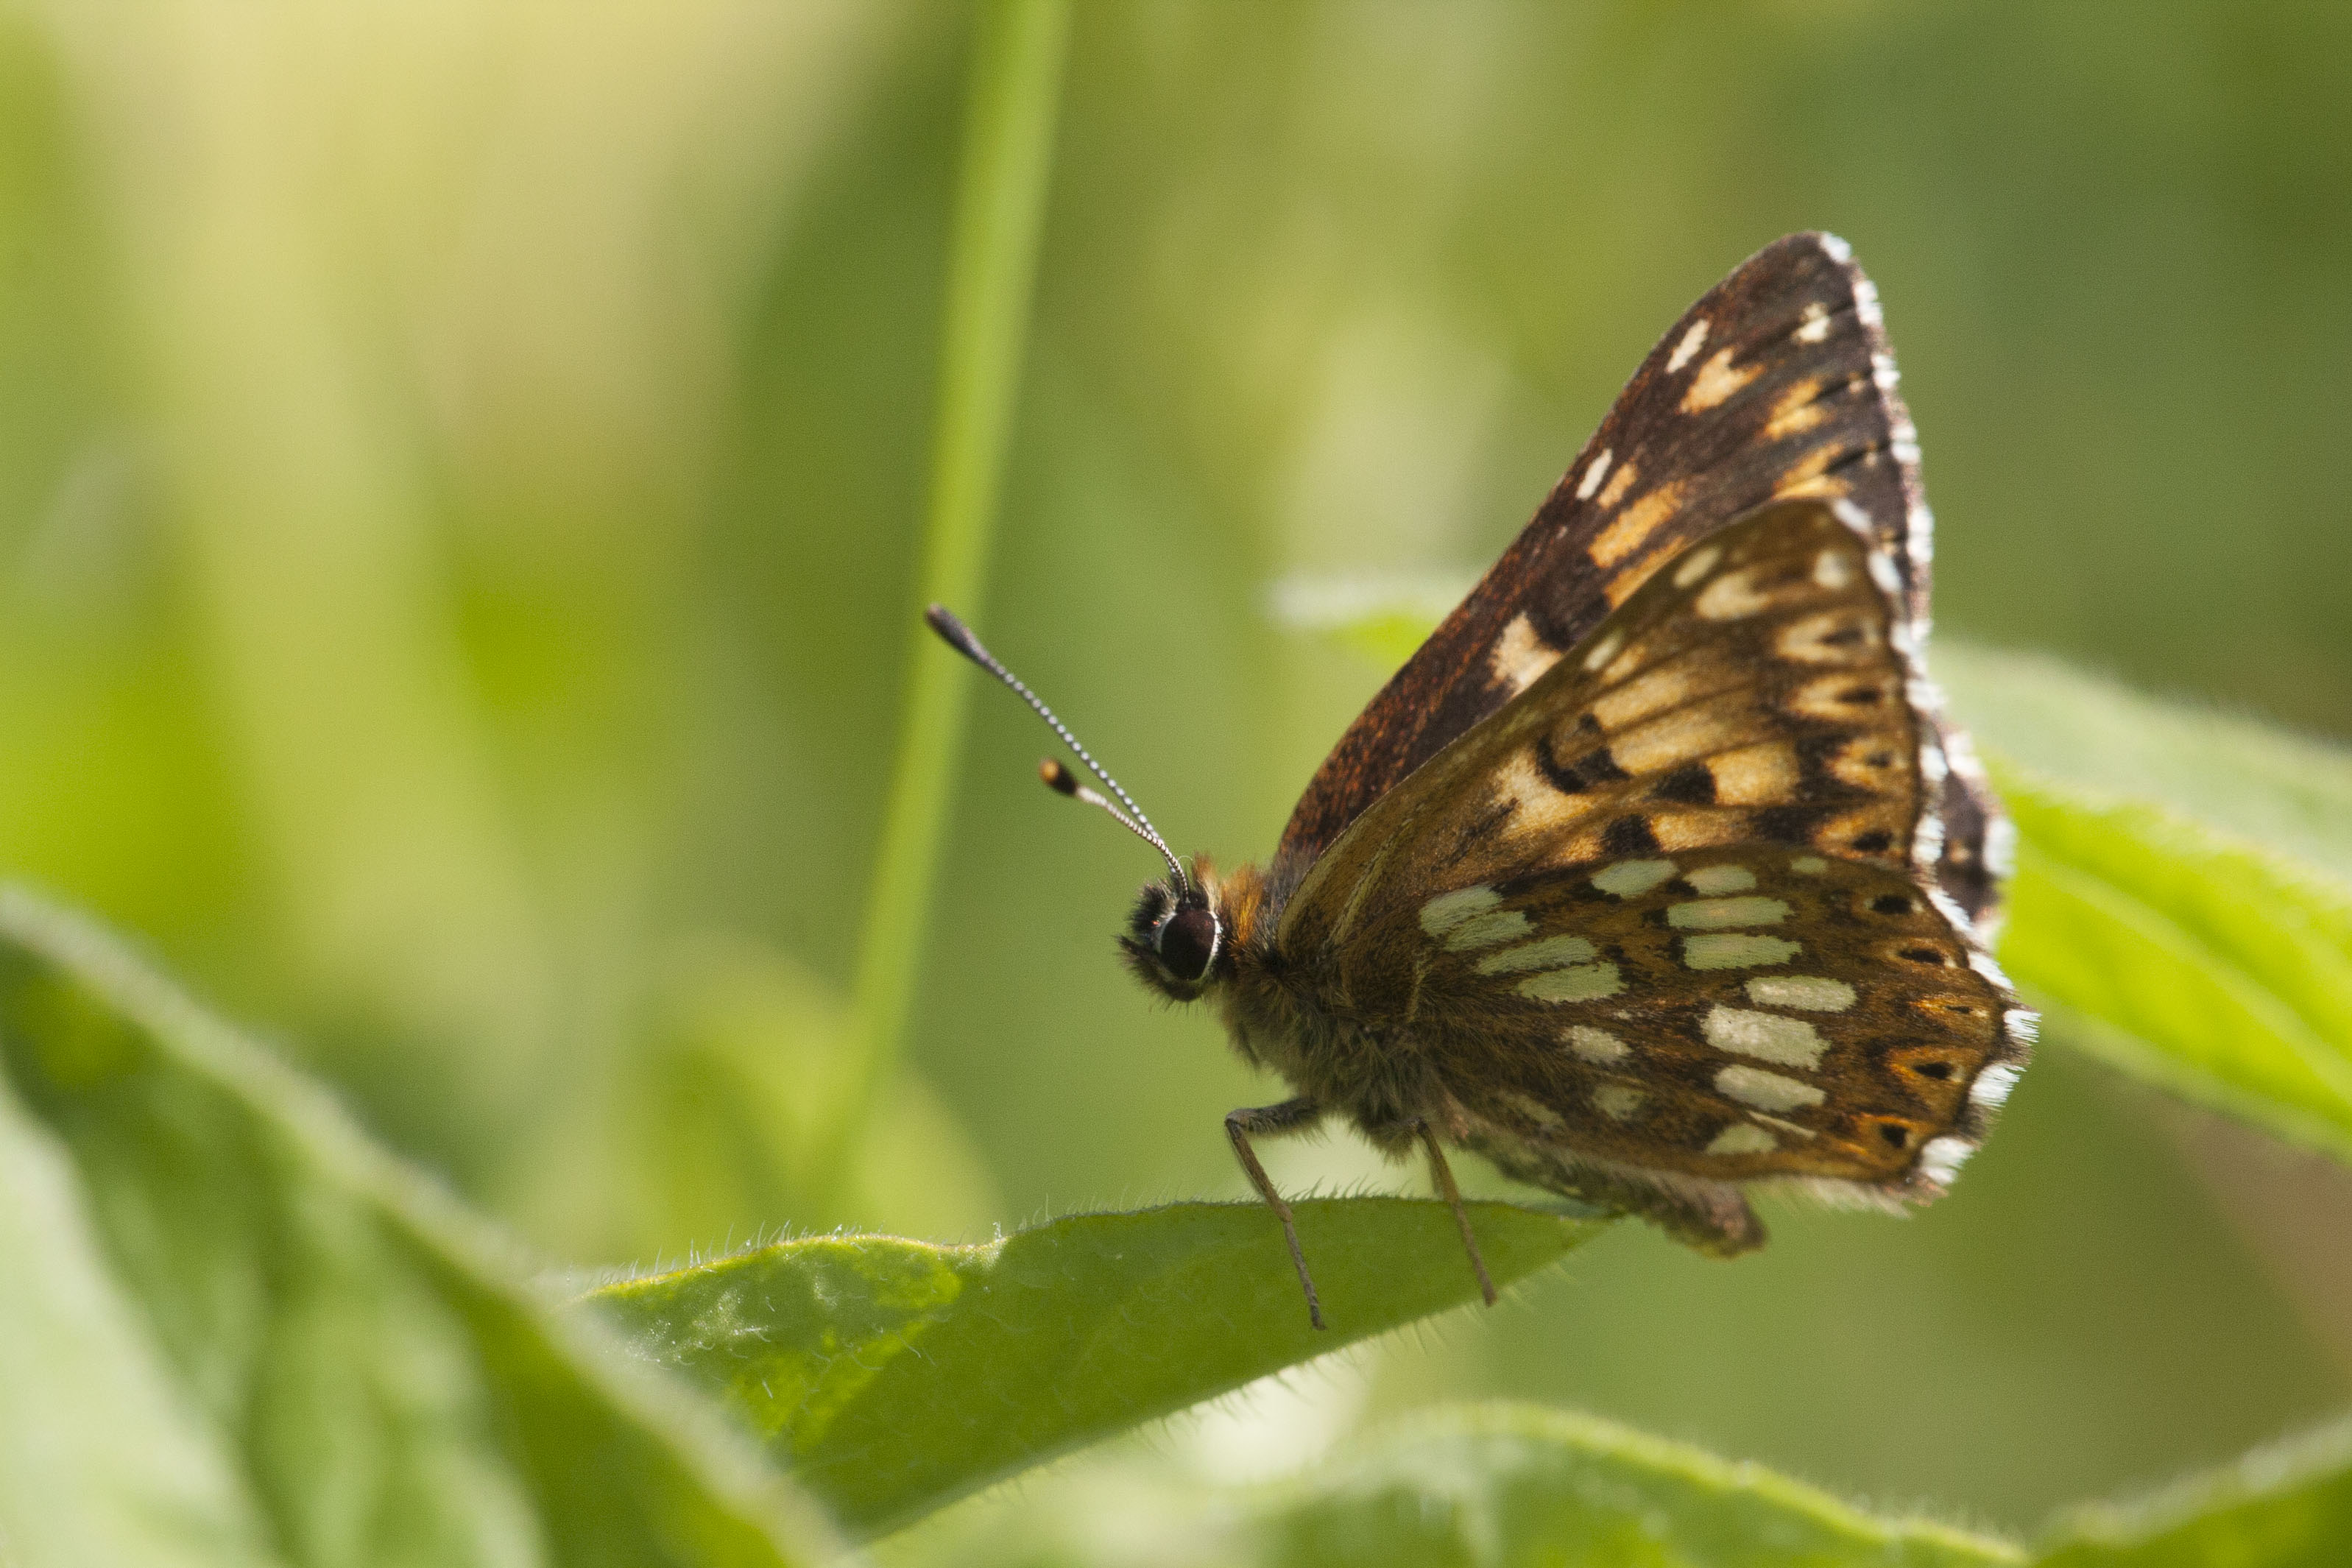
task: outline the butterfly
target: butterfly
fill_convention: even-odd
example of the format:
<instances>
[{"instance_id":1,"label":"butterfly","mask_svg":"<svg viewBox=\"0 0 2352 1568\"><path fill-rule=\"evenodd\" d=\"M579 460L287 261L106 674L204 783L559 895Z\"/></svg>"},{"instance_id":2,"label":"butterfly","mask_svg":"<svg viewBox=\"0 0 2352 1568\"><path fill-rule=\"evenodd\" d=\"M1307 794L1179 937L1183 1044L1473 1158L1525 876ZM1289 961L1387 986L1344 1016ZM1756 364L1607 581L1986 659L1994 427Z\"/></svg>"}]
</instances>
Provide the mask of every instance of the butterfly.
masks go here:
<instances>
[{"instance_id":1,"label":"butterfly","mask_svg":"<svg viewBox=\"0 0 2352 1568\"><path fill-rule=\"evenodd\" d=\"M1700 1251L1729 1257L1765 1239L1747 1194L1774 1186L1888 1210L1941 1194L2022 1071L2035 1026L1990 953L2010 833L1982 773L1923 672L1932 524L1874 289L1834 236L1800 233L1758 252L1696 303L1654 348L1581 454L1501 558L1345 731L1304 792L1268 864L1220 873L1205 857L1186 865L1048 709L939 605L931 626L1030 701L1117 800L1047 762L1046 782L1117 816L1165 857L1170 875L1144 887L1119 942L1129 966L1154 992L1215 1008L1241 1057L1288 1081L1290 1098L1226 1117L1235 1157L1279 1220L1316 1327L1325 1321L1295 1220L1252 1145L1341 1116L1392 1159L1424 1152L1489 1304L1496 1299L1444 1150L1472 1150L1517 1180L1651 1222Z\"/></svg>"}]
</instances>

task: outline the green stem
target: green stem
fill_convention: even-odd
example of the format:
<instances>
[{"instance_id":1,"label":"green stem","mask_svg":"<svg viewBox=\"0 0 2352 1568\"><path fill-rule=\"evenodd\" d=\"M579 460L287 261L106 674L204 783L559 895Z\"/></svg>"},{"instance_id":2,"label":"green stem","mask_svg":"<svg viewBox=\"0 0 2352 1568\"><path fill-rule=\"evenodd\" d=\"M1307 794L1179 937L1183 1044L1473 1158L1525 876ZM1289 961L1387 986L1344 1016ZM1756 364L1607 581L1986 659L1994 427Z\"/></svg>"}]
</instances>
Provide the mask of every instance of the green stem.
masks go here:
<instances>
[{"instance_id":1,"label":"green stem","mask_svg":"<svg viewBox=\"0 0 2352 1568\"><path fill-rule=\"evenodd\" d=\"M818 1178L845 1197L850 1159L862 1138L875 1100L897 1068L914 994L969 689L968 673L923 626L916 611L934 600L969 614L982 593L1019 384L1048 178L1068 15L1066 0L983 0L979 15L949 264L929 502L916 601L908 610L908 673L901 731L855 976L853 1037L830 1156L817 1166Z\"/></svg>"}]
</instances>

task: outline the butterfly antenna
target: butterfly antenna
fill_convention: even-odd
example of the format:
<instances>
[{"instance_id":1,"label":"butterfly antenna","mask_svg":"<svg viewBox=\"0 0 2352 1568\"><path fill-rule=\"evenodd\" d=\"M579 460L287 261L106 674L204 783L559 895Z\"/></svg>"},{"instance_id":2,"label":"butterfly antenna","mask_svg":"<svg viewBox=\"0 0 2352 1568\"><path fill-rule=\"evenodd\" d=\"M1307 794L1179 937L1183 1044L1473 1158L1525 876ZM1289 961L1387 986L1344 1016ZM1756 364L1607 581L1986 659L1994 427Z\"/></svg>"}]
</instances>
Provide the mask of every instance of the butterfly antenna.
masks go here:
<instances>
[{"instance_id":1,"label":"butterfly antenna","mask_svg":"<svg viewBox=\"0 0 2352 1568\"><path fill-rule=\"evenodd\" d=\"M1192 881L1181 864L1134 800L1092 756L1052 710L981 644L967 626L945 606L933 603L925 612L925 620L943 640L1020 696L1125 807L1125 811L1087 786L1060 763L1049 760L1041 764L1041 777L1054 790L1087 805L1098 806L1158 851L1167 862L1181 886L1189 889Z\"/></svg>"}]
</instances>

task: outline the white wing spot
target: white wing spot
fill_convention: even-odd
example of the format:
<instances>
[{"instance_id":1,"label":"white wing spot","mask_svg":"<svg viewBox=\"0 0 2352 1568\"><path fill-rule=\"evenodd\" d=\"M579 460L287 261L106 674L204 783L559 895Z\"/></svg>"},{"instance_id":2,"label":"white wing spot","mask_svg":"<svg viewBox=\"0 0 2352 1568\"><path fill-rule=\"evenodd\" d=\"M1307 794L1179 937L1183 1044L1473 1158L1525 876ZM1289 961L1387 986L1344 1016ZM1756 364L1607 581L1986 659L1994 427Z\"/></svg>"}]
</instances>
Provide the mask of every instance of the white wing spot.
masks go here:
<instances>
[{"instance_id":1,"label":"white wing spot","mask_svg":"<svg viewBox=\"0 0 2352 1568\"><path fill-rule=\"evenodd\" d=\"M1474 916L1456 926L1445 937L1445 945L1450 951L1463 952L1511 941L1528 933L1533 928L1528 916L1521 910L1496 910Z\"/></svg>"},{"instance_id":2,"label":"white wing spot","mask_svg":"<svg viewBox=\"0 0 2352 1568\"><path fill-rule=\"evenodd\" d=\"M1419 919L1424 931L1433 938L1441 937L1463 922L1500 904L1501 897L1491 886L1478 885L1443 894L1430 900L1421 909Z\"/></svg>"},{"instance_id":3,"label":"white wing spot","mask_svg":"<svg viewBox=\"0 0 2352 1568\"><path fill-rule=\"evenodd\" d=\"M1822 1104L1826 1099L1825 1091L1812 1085L1756 1068L1736 1065L1724 1068L1716 1075L1713 1085L1723 1095L1765 1111L1786 1111Z\"/></svg>"},{"instance_id":4,"label":"white wing spot","mask_svg":"<svg viewBox=\"0 0 2352 1568\"><path fill-rule=\"evenodd\" d=\"M1814 1069L1828 1046L1810 1022L1718 1005L1712 1007L1701 1024L1708 1043L1724 1051L1782 1065Z\"/></svg>"},{"instance_id":5,"label":"white wing spot","mask_svg":"<svg viewBox=\"0 0 2352 1568\"><path fill-rule=\"evenodd\" d=\"M1490 654L1490 667L1496 679L1511 688L1515 695L1526 689L1559 660L1563 653L1550 647L1537 634L1527 613L1514 616L1497 638Z\"/></svg>"},{"instance_id":6,"label":"white wing spot","mask_svg":"<svg viewBox=\"0 0 2352 1568\"><path fill-rule=\"evenodd\" d=\"M1672 860L1646 859L1623 861L1613 864L1591 879L1592 885L1601 891L1622 898L1629 898L1647 892L1676 876L1679 868Z\"/></svg>"},{"instance_id":7,"label":"white wing spot","mask_svg":"<svg viewBox=\"0 0 2352 1568\"><path fill-rule=\"evenodd\" d=\"M1612 461L1613 452L1605 448L1587 468L1575 493L1578 500L1590 500L1599 489Z\"/></svg>"},{"instance_id":8,"label":"white wing spot","mask_svg":"<svg viewBox=\"0 0 2352 1568\"><path fill-rule=\"evenodd\" d=\"M1618 966L1612 963L1600 963L1538 973L1520 982L1517 989L1520 994L1536 1000L1559 1003L1599 999L1616 994L1623 989Z\"/></svg>"},{"instance_id":9,"label":"white wing spot","mask_svg":"<svg viewBox=\"0 0 2352 1568\"><path fill-rule=\"evenodd\" d=\"M1853 579L1851 561L1836 550L1825 549L1817 555L1812 574L1814 584L1826 590L1841 590L1851 584Z\"/></svg>"},{"instance_id":10,"label":"white wing spot","mask_svg":"<svg viewBox=\"0 0 2352 1568\"><path fill-rule=\"evenodd\" d=\"M1858 996L1852 984L1830 978L1808 976L1773 976L1750 979L1745 986L1750 1000L1759 1005L1810 1011L1842 1012L1853 1006Z\"/></svg>"},{"instance_id":11,"label":"white wing spot","mask_svg":"<svg viewBox=\"0 0 2352 1568\"><path fill-rule=\"evenodd\" d=\"M2007 1032L2011 1038L2029 1045L2037 1042L2040 1018L2038 1014L2029 1009L2014 1008L2006 1011L2002 1016Z\"/></svg>"},{"instance_id":12,"label":"white wing spot","mask_svg":"<svg viewBox=\"0 0 2352 1568\"><path fill-rule=\"evenodd\" d=\"M1918 1168L1922 1173L1939 1184L1948 1184L1955 1177L1959 1168L1975 1152L1975 1145L1961 1137L1946 1136L1931 1140L1922 1150L1918 1162Z\"/></svg>"},{"instance_id":13,"label":"white wing spot","mask_svg":"<svg viewBox=\"0 0 2352 1568\"><path fill-rule=\"evenodd\" d=\"M1734 934L1691 935L1684 939L1684 963L1687 968L1697 971L1783 964L1802 951L1799 942L1767 935Z\"/></svg>"},{"instance_id":14,"label":"white wing spot","mask_svg":"<svg viewBox=\"0 0 2352 1568\"><path fill-rule=\"evenodd\" d=\"M1614 1121L1624 1121L1632 1120L1648 1098L1643 1089L1622 1084L1605 1083L1593 1088L1591 1097L1595 1107L1604 1115Z\"/></svg>"},{"instance_id":15,"label":"white wing spot","mask_svg":"<svg viewBox=\"0 0 2352 1568\"><path fill-rule=\"evenodd\" d=\"M1996 1063L1984 1068L1969 1089L1969 1098L1973 1104L1989 1109L1997 1108L2003 1104L2021 1076L2021 1068L2012 1063Z\"/></svg>"},{"instance_id":16,"label":"white wing spot","mask_svg":"<svg viewBox=\"0 0 2352 1568\"><path fill-rule=\"evenodd\" d=\"M1611 1065L1625 1058L1631 1052L1625 1042L1607 1031L1588 1026L1578 1025L1571 1027L1564 1037L1570 1052L1580 1059L1598 1065Z\"/></svg>"},{"instance_id":17,"label":"white wing spot","mask_svg":"<svg viewBox=\"0 0 2352 1568\"><path fill-rule=\"evenodd\" d=\"M1590 941L1577 936L1556 936L1493 952L1477 961L1476 972L1487 974L1559 968L1592 960L1598 952Z\"/></svg>"},{"instance_id":18,"label":"white wing spot","mask_svg":"<svg viewBox=\"0 0 2352 1568\"><path fill-rule=\"evenodd\" d=\"M1759 592L1754 584L1752 571L1735 571L1718 578L1700 592L1693 605L1703 618L1717 621L1742 618L1776 606L1786 597L1785 594L1778 595Z\"/></svg>"},{"instance_id":19,"label":"white wing spot","mask_svg":"<svg viewBox=\"0 0 2352 1568\"><path fill-rule=\"evenodd\" d=\"M1719 546L1709 544L1692 551L1685 557L1672 577L1676 587L1687 588L1703 577L1713 568L1720 558L1721 553Z\"/></svg>"},{"instance_id":20,"label":"white wing spot","mask_svg":"<svg viewBox=\"0 0 2352 1568\"><path fill-rule=\"evenodd\" d=\"M1745 1121L1729 1126L1709 1143L1705 1152L1713 1155L1732 1155L1769 1152L1779 1149L1778 1140L1768 1131Z\"/></svg>"},{"instance_id":21,"label":"white wing spot","mask_svg":"<svg viewBox=\"0 0 2352 1568\"><path fill-rule=\"evenodd\" d=\"M1775 923L1786 919L1791 911L1786 901L1766 897L1737 897L1693 900L1673 905L1667 910L1668 924L1679 929L1711 929Z\"/></svg>"},{"instance_id":22,"label":"white wing spot","mask_svg":"<svg viewBox=\"0 0 2352 1568\"><path fill-rule=\"evenodd\" d=\"M1807 855L1795 857L1790 861L1790 870L1801 875L1816 876L1823 874L1828 870L1828 861L1819 857Z\"/></svg>"},{"instance_id":23,"label":"white wing spot","mask_svg":"<svg viewBox=\"0 0 2352 1568\"><path fill-rule=\"evenodd\" d=\"M1681 339L1665 365L1665 372L1670 374L1678 373L1689 363L1701 350L1708 334L1710 324L1706 319L1703 318L1695 321Z\"/></svg>"},{"instance_id":24,"label":"white wing spot","mask_svg":"<svg viewBox=\"0 0 2352 1568\"><path fill-rule=\"evenodd\" d=\"M1801 321L1794 334L1797 341L1808 343L1818 343L1826 340L1831 329L1831 323L1826 307L1818 300L1807 305L1802 314Z\"/></svg>"},{"instance_id":25,"label":"white wing spot","mask_svg":"<svg viewBox=\"0 0 2352 1568\"><path fill-rule=\"evenodd\" d=\"M1685 874L1683 881L1701 894L1716 895L1750 890L1757 886L1755 875L1745 867L1735 865L1716 865Z\"/></svg>"},{"instance_id":26,"label":"white wing spot","mask_svg":"<svg viewBox=\"0 0 2352 1568\"><path fill-rule=\"evenodd\" d=\"M1596 642L1582 661L1582 668L1589 672L1597 671L1616 655L1623 641L1622 629L1612 629Z\"/></svg>"}]
</instances>

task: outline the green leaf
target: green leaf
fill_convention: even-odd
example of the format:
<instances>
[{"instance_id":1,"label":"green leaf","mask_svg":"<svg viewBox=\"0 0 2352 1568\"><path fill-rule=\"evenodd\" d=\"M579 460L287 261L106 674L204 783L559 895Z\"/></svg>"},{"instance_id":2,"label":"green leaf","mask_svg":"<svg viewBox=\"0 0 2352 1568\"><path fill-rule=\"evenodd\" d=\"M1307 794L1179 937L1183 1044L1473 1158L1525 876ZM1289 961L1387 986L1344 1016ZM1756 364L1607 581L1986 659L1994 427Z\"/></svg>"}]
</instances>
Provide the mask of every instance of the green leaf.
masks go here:
<instances>
[{"instance_id":1,"label":"green leaf","mask_svg":"<svg viewBox=\"0 0 2352 1568\"><path fill-rule=\"evenodd\" d=\"M2103 801L1996 761L1995 778L2020 831L2019 866L2001 954L2020 984L2098 1027L2069 1029L2068 1037L2117 1066L2200 1103L2241 1116L2290 1140L2352 1161L2352 901L2312 875L2156 806Z\"/></svg>"},{"instance_id":2,"label":"green leaf","mask_svg":"<svg viewBox=\"0 0 2352 1568\"><path fill-rule=\"evenodd\" d=\"M1174 1411L1350 1342L1474 1299L1475 1286L1449 1210L1433 1202L1362 1198L1298 1202L1297 1225L1332 1328L1311 1329L1276 1217L1262 1205L1183 1204L1139 1212L1066 1217L982 1246L950 1247L877 1237L820 1237L779 1244L691 1270L612 1285L593 1294L648 1357L685 1371L720 1394L844 1521L866 1531L887 1531L964 1493L1123 1428ZM1498 1284L1528 1276L1600 1230L1600 1226L1503 1204L1469 1206L1485 1258Z\"/></svg>"},{"instance_id":3,"label":"green leaf","mask_svg":"<svg viewBox=\"0 0 2352 1568\"><path fill-rule=\"evenodd\" d=\"M1626 1429L1593 1417L1511 1402L1424 1409L1281 1482L1201 1494L1166 1466L1081 1477L1050 1510L992 1521L951 1518L905 1537L895 1560L903 1568L951 1563L960 1568L1081 1560L1103 1568L1300 1568L1309 1564L1370 1568L1496 1568L1559 1563L1582 1568L1981 1568L2027 1561L2018 1545L1927 1519L1871 1513L1771 1470ZM1125 1528L1081 1533L1084 1521L1116 1510Z\"/></svg>"},{"instance_id":4,"label":"green leaf","mask_svg":"<svg viewBox=\"0 0 2352 1568\"><path fill-rule=\"evenodd\" d=\"M2352 1419L2248 1454L2232 1466L2203 1475L2137 1503L2096 1505L2070 1513L2037 1562L2053 1568L2199 1568L2222 1563L2236 1568L2335 1568L2352 1560Z\"/></svg>"},{"instance_id":5,"label":"green leaf","mask_svg":"<svg viewBox=\"0 0 2352 1568\"><path fill-rule=\"evenodd\" d=\"M2352 888L2352 752L2205 704L2159 699L2041 656L1999 651L1939 639L1932 656L1934 672L1979 742L2026 770L2094 795L2156 804Z\"/></svg>"},{"instance_id":6,"label":"green leaf","mask_svg":"<svg viewBox=\"0 0 2352 1568\"><path fill-rule=\"evenodd\" d=\"M2328 1568L2352 1561L2352 1419L2263 1449L2139 1501L2092 1505L2067 1512L2030 1553L2012 1542L1929 1520L1867 1511L1773 1471L1579 1415L1506 1402L1423 1411L1280 1483L1202 1493L1172 1466L1129 1464L1068 1479L1037 1508L949 1518L894 1542L899 1568L1083 1560L1104 1568L1345 1564L1356 1567L1576 1563L1580 1568L1780 1568L1783 1565L1967 1568L2032 1562L2041 1568ZM1114 1510L1128 1527L1110 1533L1085 1526Z\"/></svg>"},{"instance_id":7,"label":"green leaf","mask_svg":"<svg viewBox=\"0 0 2352 1568\"><path fill-rule=\"evenodd\" d=\"M318 1089L214 1018L89 925L12 890L0 895L0 1533L12 1568L95 1563L431 1562L436 1563L756 1564L821 1561L837 1548L813 1511L698 1399L620 1354L609 1337L525 1282L523 1259L445 1192L368 1142Z\"/></svg>"},{"instance_id":8,"label":"green leaf","mask_svg":"<svg viewBox=\"0 0 2352 1568\"><path fill-rule=\"evenodd\" d=\"M2002 957L2019 982L2071 1015L2067 1037L2124 1069L2293 1141L2352 1161L2352 755L2241 718L2150 698L2041 658L1960 647L1940 650L1937 668L1982 745L2021 839Z\"/></svg>"},{"instance_id":9,"label":"green leaf","mask_svg":"<svg viewBox=\"0 0 2352 1568\"><path fill-rule=\"evenodd\" d=\"M14 1563L258 1564L276 1561L260 1510L243 1486L225 1435L192 1409L138 1315L115 1289L90 1230L69 1157L0 1082L0 1257L8 1260L0 1295L0 1534Z\"/></svg>"},{"instance_id":10,"label":"green leaf","mask_svg":"<svg viewBox=\"0 0 2352 1568\"><path fill-rule=\"evenodd\" d=\"M1735 1564L1744 1568L1821 1568L1842 1563L1958 1568L2023 1561L2015 1546L1925 1520L1874 1516L1758 1465L1731 1463L1702 1450L1643 1435L1594 1418L1525 1405L1500 1404L1430 1412L1382 1436L1366 1453L1325 1466L1258 1520L1259 1563L1416 1565L1572 1563L1583 1567Z\"/></svg>"}]
</instances>

